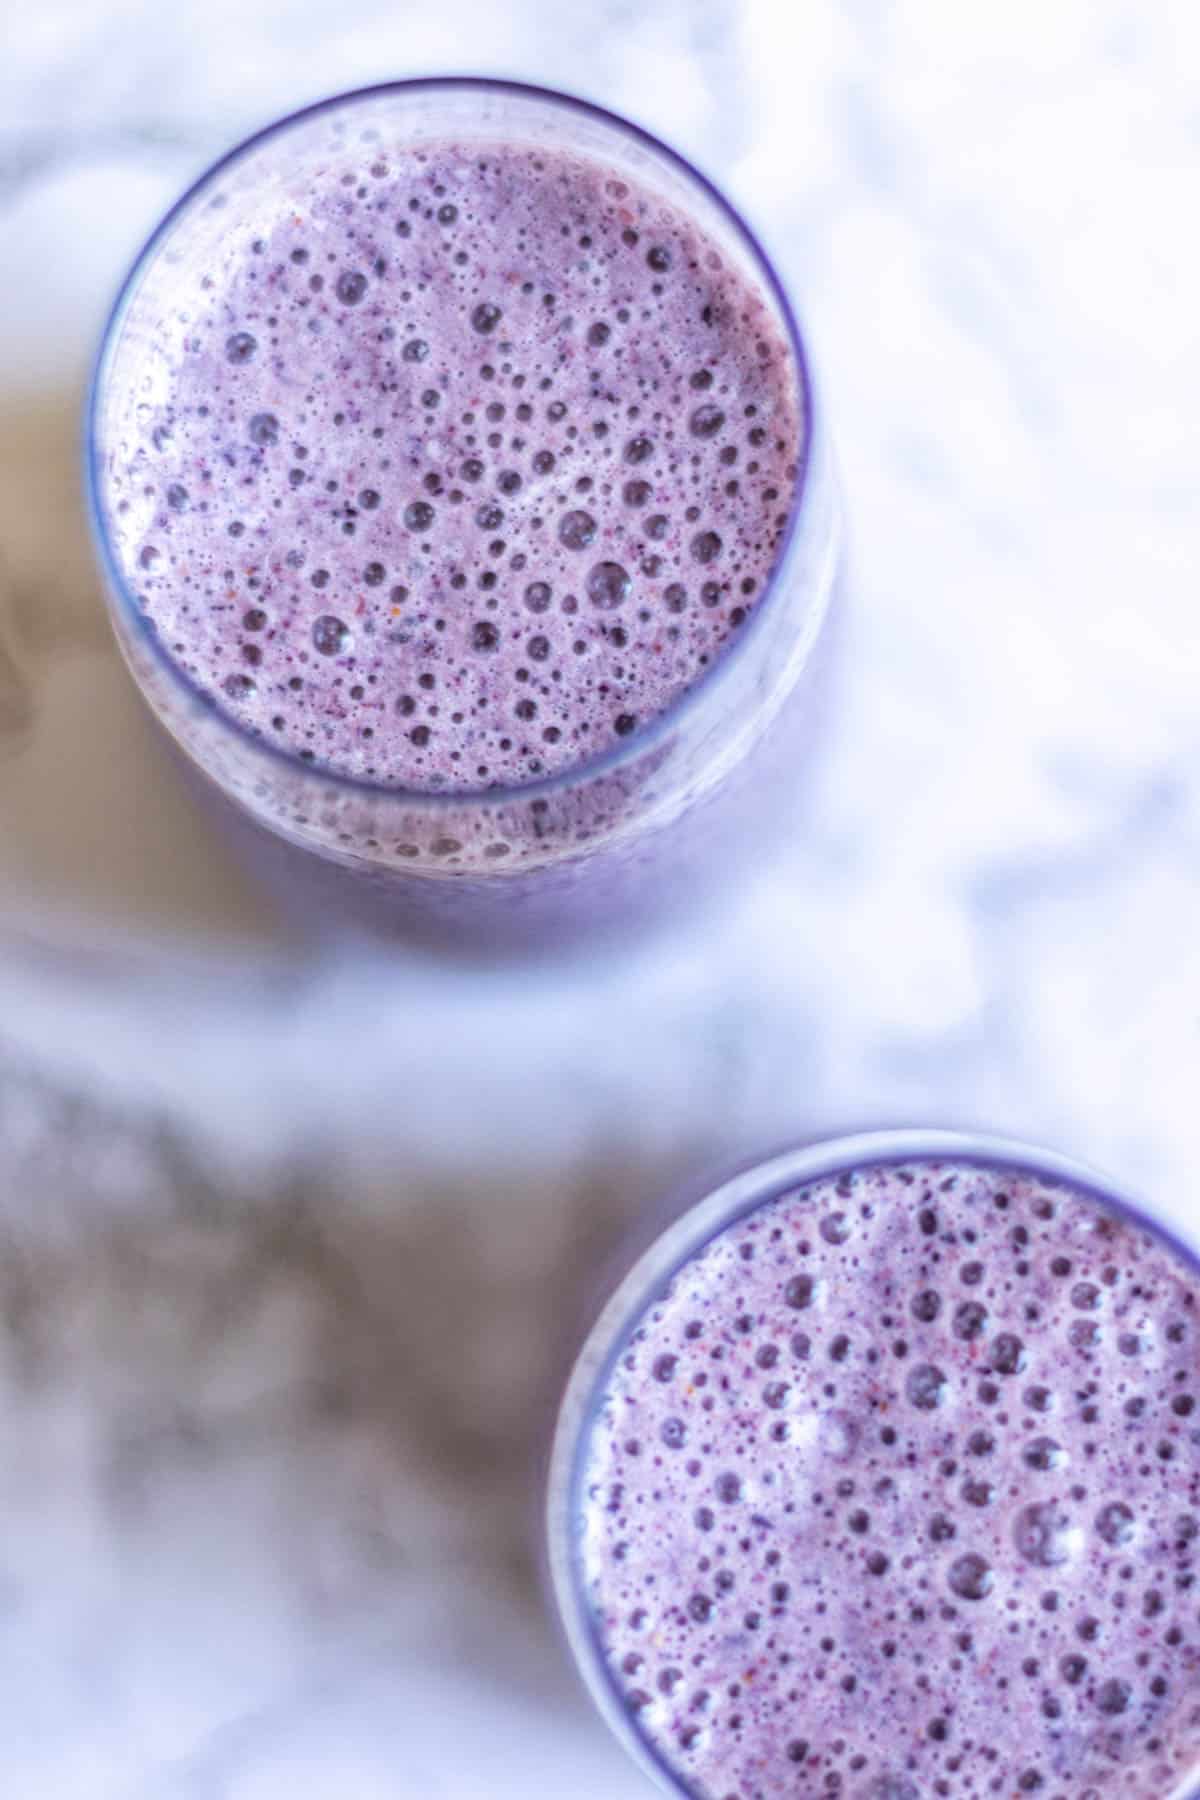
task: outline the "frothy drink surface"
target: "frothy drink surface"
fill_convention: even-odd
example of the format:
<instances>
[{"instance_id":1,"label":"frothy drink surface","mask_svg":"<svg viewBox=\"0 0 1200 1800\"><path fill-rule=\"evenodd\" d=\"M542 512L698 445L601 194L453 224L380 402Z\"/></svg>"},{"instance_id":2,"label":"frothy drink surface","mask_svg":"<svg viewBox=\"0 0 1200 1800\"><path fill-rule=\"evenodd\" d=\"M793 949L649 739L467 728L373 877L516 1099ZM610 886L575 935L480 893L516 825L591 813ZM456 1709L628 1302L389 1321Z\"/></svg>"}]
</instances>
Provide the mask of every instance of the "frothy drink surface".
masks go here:
<instances>
[{"instance_id":1,"label":"frothy drink surface","mask_svg":"<svg viewBox=\"0 0 1200 1800\"><path fill-rule=\"evenodd\" d=\"M848 1800L932 1800L933 1796L1037 1795L1044 1800L1164 1800L1200 1762L1200 1595L1193 1572L1200 1519L1200 1280L1159 1242L1072 1189L1006 1170L926 1162L868 1168L773 1200L729 1228L683 1268L641 1321L618 1360L586 1449L579 1558L601 1647L624 1703L685 1792L713 1800L845 1795Z\"/></svg>"},{"instance_id":2,"label":"frothy drink surface","mask_svg":"<svg viewBox=\"0 0 1200 1800\"><path fill-rule=\"evenodd\" d=\"M590 760L656 717L713 666L759 600L787 517L802 443L793 360L760 296L693 220L606 167L579 157L509 144L450 143L332 163L301 187L265 184L213 266L182 276L176 312L159 324L105 470L104 498L125 575L174 661L243 725L318 766L406 788L456 790L521 783Z\"/></svg>"}]
</instances>

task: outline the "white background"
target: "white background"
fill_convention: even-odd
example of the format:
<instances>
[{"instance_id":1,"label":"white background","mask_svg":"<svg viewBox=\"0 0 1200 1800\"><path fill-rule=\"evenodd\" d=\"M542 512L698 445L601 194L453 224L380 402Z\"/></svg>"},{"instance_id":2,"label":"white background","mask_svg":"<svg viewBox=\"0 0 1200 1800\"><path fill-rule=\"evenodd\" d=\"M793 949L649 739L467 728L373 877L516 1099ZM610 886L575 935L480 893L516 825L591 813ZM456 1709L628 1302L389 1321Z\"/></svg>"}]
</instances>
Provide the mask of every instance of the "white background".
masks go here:
<instances>
[{"instance_id":1,"label":"white background","mask_svg":"<svg viewBox=\"0 0 1200 1800\"><path fill-rule=\"evenodd\" d=\"M540 1613L531 1565L530 1470L582 1284L620 1228L677 1170L733 1150L863 1121L974 1124L1046 1141L1106 1167L1200 1237L1197 876L1200 871L1200 266L1194 237L1200 156L1200 12L1127 0L832 5L824 0L509 0L9 3L0 12L0 1773L6 1791L40 1800L223 1800L637 1796L645 1791L578 1698ZM245 130L322 93L395 75L448 70L505 73L585 92L669 137L708 168L762 225L802 303L844 469L854 544L846 668L806 837L725 921L595 965L503 971L439 967L418 956L310 955L286 945L175 786L110 650L75 493L80 377L123 263L181 184Z\"/></svg>"}]
</instances>

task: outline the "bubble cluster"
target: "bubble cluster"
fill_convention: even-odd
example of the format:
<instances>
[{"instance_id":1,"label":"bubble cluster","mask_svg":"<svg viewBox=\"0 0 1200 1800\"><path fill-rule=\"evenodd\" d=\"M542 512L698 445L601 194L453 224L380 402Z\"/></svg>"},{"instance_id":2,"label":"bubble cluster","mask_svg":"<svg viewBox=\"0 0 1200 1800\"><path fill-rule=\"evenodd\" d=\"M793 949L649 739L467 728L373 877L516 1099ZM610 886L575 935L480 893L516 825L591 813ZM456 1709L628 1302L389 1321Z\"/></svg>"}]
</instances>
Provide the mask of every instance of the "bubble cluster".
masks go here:
<instances>
[{"instance_id":1,"label":"bubble cluster","mask_svg":"<svg viewBox=\"0 0 1200 1800\"><path fill-rule=\"evenodd\" d=\"M1015 1170L923 1162L862 1168L771 1201L730 1227L673 1276L632 1330L586 1438L579 1570L615 1680L643 1732L689 1792L708 1800L773 1800L780 1794L931 1797L1037 1793L1045 1800L1159 1800L1200 1763L1200 1620L1194 1587L1200 1527L1200 1432L1194 1423L1200 1278L1144 1230L1101 1212L1092 1198ZM1097 1329L1082 1351L1075 1326L1084 1315Z\"/></svg>"},{"instance_id":2,"label":"bubble cluster","mask_svg":"<svg viewBox=\"0 0 1200 1800\"><path fill-rule=\"evenodd\" d=\"M803 447L794 362L762 295L691 218L594 161L521 145L448 143L346 157L303 195L263 186L262 213L177 294L153 345L163 393L129 408L133 426L110 461L105 503L129 584L178 664L246 728L322 767L403 787L451 792L520 785L588 761L623 743L705 676L735 639L766 588L783 537ZM240 622L252 607L264 616L249 654Z\"/></svg>"}]
</instances>

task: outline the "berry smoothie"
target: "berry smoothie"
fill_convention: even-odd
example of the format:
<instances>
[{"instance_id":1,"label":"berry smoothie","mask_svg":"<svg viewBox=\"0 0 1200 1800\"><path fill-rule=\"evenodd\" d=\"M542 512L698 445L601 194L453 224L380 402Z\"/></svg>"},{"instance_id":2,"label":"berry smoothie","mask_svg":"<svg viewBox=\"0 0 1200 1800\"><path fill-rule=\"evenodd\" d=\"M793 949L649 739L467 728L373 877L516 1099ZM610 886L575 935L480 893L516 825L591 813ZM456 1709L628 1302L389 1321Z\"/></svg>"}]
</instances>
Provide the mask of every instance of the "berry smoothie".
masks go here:
<instances>
[{"instance_id":1,"label":"berry smoothie","mask_svg":"<svg viewBox=\"0 0 1200 1800\"><path fill-rule=\"evenodd\" d=\"M1011 1168L926 1160L872 1165L815 1181L743 1213L673 1274L619 1345L584 1440L578 1497L577 1573L606 1675L641 1737L686 1795L718 1800L840 1795L852 1800L1039 1795L1042 1800L1165 1800L1200 1770L1200 1629L1195 1570L1200 1508L1200 1275L1177 1251L1070 1185Z\"/></svg>"},{"instance_id":2,"label":"berry smoothie","mask_svg":"<svg viewBox=\"0 0 1200 1800\"><path fill-rule=\"evenodd\" d=\"M121 574L169 658L237 726L318 770L391 789L444 796L512 789L587 765L654 723L719 664L761 601L789 515L805 440L794 357L761 293L695 221L628 177L574 152L503 142L447 141L331 158L301 183L263 182L213 258L180 278L169 309L153 322L102 467L102 505ZM487 845L459 841L451 865L487 867ZM527 851L509 832L503 856Z\"/></svg>"}]
</instances>

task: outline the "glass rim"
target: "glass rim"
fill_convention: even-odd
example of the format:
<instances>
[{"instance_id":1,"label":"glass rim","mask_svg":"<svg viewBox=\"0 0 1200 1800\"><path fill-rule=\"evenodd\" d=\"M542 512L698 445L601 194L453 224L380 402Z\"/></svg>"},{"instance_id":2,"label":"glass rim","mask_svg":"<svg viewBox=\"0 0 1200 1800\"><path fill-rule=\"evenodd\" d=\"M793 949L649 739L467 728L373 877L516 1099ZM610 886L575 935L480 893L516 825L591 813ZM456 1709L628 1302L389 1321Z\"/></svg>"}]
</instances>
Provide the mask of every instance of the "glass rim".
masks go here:
<instances>
[{"instance_id":1,"label":"glass rim","mask_svg":"<svg viewBox=\"0 0 1200 1800\"><path fill-rule=\"evenodd\" d=\"M626 1709L585 1594L573 1525L580 1515L588 1426L632 1328L658 1290L723 1230L790 1190L856 1168L935 1159L1031 1174L1073 1187L1110 1214L1148 1233L1193 1271L1200 1274L1200 1244L1190 1243L1159 1217L1147 1200L1081 1160L1007 1136L934 1128L872 1130L809 1141L742 1162L701 1182L692 1181L676 1196L683 1209L645 1244L608 1293L577 1351L553 1423L544 1489L544 1558L553 1605L575 1667L603 1719L643 1772L677 1800L701 1800L700 1791L670 1764ZM1189 1771L1163 1800L1200 1800L1200 1766Z\"/></svg>"},{"instance_id":2,"label":"glass rim","mask_svg":"<svg viewBox=\"0 0 1200 1800\"><path fill-rule=\"evenodd\" d=\"M83 488L86 514L107 595L155 661L188 700L256 754L306 780L322 782L334 790L435 810L508 806L562 792L627 768L655 749L745 659L746 647L754 643L791 563L810 510L812 453L820 426L810 362L794 304L760 236L720 187L693 161L645 127L596 102L546 86L498 77L455 74L402 78L347 90L288 112L235 143L194 178L160 218L131 261L108 311L90 371L83 410ZM436 92L505 93L592 119L627 135L665 159L706 195L750 254L758 277L778 309L795 366L803 435L783 535L758 603L716 664L623 742L565 769L524 782L451 790L414 788L322 767L258 734L230 714L171 657L139 606L117 562L100 498L99 414L125 319L143 281L172 232L213 184L250 154L301 125L328 114L384 99ZM818 591L815 600L823 614L829 596Z\"/></svg>"}]
</instances>

